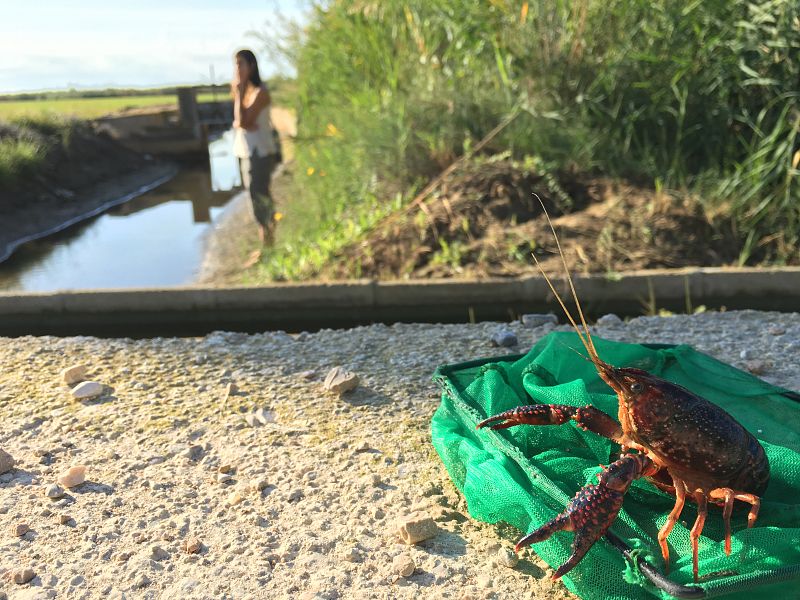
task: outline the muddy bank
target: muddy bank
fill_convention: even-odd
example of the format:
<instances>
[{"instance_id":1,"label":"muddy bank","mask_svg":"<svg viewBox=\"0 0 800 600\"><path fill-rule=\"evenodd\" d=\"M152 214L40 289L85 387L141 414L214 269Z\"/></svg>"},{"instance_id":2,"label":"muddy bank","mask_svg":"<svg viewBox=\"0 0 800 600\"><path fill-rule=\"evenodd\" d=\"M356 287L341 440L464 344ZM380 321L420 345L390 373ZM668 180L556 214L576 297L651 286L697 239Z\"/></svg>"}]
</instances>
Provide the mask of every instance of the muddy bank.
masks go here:
<instances>
[{"instance_id":1,"label":"muddy bank","mask_svg":"<svg viewBox=\"0 0 800 600\"><path fill-rule=\"evenodd\" d=\"M27 140L40 148L42 159L33 172L22 176L0 188L0 221L4 224L0 231L0 261L7 259L20 244L54 233L130 199L166 181L176 173L176 166L131 151L105 136L96 134L90 123L75 122L67 124L37 123L15 124L0 124L0 139Z\"/></svg>"},{"instance_id":2,"label":"muddy bank","mask_svg":"<svg viewBox=\"0 0 800 600\"><path fill-rule=\"evenodd\" d=\"M534 193L541 196L557 228L571 270L579 272L624 272L633 270L698 266L725 266L737 263L740 246L730 223L721 218L712 223L696 199L679 197L640 186L580 172L565 172L548 175L519 162L491 159L468 165L446 179L439 189L419 206L393 214L358 243L349 246L317 276L336 279L359 276L382 278L512 277L537 272L530 253L534 252L548 271L561 271L555 242Z\"/></svg>"}]
</instances>

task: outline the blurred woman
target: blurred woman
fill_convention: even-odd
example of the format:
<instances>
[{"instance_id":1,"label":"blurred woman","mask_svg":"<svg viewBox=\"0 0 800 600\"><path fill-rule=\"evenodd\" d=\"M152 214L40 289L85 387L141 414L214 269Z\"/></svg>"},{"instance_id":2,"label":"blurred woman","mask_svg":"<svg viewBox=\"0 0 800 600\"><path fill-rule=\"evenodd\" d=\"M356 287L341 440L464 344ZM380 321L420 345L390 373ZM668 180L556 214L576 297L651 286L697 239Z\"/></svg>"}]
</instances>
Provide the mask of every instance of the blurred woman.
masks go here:
<instances>
[{"instance_id":1,"label":"blurred woman","mask_svg":"<svg viewBox=\"0 0 800 600\"><path fill-rule=\"evenodd\" d=\"M231 87L234 104L234 154L238 158L243 187L249 192L255 218L259 228L259 237L263 246L271 245L274 240L275 215L274 204L270 189L271 174L277 165L277 147L270 115L271 98L268 88L261 79L256 58L252 51L245 49L235 53L235 72ZM251 258L252 262L256 261L260 255L260 249Z\"/></svg>"}]
</instances>

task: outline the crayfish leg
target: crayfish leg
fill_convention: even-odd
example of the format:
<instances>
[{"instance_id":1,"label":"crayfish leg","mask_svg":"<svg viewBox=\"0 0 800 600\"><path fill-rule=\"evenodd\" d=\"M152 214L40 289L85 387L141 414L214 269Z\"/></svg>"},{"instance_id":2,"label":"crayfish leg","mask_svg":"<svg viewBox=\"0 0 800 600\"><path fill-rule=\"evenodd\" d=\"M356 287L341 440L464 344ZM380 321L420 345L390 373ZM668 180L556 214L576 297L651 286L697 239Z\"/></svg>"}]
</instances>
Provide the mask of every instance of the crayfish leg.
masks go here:
<instances>
[{"instance_id":1,"label":"crayfish leg","mask_svg":"<svg viewBox=\"0 0 800 600\"><path fill-rule=\"evenodd\" d=\"M693 573L694 581L698 582L698 554L699 538L703 530L707 514L707 500L704 492L701 490L695 493L694 497L698 507L698 513L697 518L691 530L690 535L693 557Z\"/></svg>"},{"instance_id":2,"label":"crayfish leg","mask_svg":"<svg viewBox=\"0 0 800 600\"><path fill-rule=\"evenodd\" d=\"M669 555L669 550L667 542L668 537L679 518L685 503L685 484L681 481L673 477L673 483L676 495L676 502L666 521L658 533L658 539L665 565L665 573L669 573L670 564Z\"/></svg>"},{"instance_id":3,"label":"crayfish leg","mask_svg":"<svg viewBox=\"0 0 800 600\"><path fill-rule=\"evenodd\" d=\"M725 552L728 557L731 553L731 533L730 520L735 499L751 504L751 509L748 515L748 529L753 526L757 518L760 506L760 497L747 493L738 493L730 488L716 488L709 493L709 497L713 500L721 500L724 502L723 509L723 519L725 527Z\"/></svg>"}]
</instances>

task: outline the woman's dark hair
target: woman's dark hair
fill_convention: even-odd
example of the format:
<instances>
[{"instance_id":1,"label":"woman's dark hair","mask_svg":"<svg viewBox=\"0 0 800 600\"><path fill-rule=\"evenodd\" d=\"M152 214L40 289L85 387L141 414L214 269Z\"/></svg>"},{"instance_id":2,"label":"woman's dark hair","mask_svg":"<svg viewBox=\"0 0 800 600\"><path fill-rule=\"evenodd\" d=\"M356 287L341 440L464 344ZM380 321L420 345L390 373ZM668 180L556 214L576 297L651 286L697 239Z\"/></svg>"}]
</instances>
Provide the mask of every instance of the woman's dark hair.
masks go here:
<instances>
[{"instance_id":1,"label":"woman's dark hair","mask_svg":"<svg viewBox=\"0 0 800 600\"><path fill-rule=\"evenodd\" d=\"M252 84L257 87L261 85L262 81L260 75L256 57L252 51L248 49L242 49L237 52L235 56L244 60L250 65L250 77L249 79Z\"/></svg>"}]
</instances>

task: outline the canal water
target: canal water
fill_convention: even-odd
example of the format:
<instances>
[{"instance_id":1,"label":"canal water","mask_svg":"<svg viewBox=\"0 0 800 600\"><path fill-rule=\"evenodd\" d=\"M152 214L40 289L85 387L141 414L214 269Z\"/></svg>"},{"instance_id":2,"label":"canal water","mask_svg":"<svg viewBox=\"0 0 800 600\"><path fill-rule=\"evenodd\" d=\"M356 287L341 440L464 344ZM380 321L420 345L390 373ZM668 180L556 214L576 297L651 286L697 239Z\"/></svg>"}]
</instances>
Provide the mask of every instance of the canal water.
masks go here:
<instances>
[{"instance_id":1,"label":"canal water","mask_svg":"<svg viewBox=\"0 0 800 600\"><path fill-rule=\"evenodd\" d=\"M234 196L233 188L240 183L229 132L209 145L210 169L183 167L172 180L149 192L96 217L49 237L23 245L6 261L0 264L0 290L47 291L78 289L171 286L192 283L197 276L202 263L206 237Z\"/></svg>"}]
</instances>

